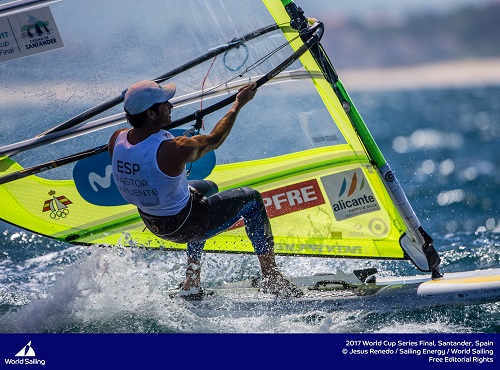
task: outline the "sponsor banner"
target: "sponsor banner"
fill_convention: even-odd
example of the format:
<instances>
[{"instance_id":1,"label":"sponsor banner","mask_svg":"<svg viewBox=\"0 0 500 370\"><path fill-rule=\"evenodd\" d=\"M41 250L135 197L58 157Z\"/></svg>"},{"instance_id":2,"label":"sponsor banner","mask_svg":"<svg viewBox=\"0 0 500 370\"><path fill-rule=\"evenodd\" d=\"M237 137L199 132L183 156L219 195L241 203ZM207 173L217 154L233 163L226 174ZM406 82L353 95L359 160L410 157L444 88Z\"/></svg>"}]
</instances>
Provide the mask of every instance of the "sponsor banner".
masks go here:
<instances>
[{"instance_id":1,"label":"sponsor banner","mask_svg":"<svg viewBox=\"0 0 500 370\"><path fill-rule=\"evenodd\" d=\"M325 203L324 199L316 179L312 179L307 181L279 188L269 191L261 193L269 216L271 218L317 206Z\"/></svg>"},{"instance_id":2,"label":"sponsor banner","mask_svg":"<svg viewBox=\"0 0 500 370\"><path fill-rule=\"evenodd\" d=\"M306 209L320 205L325 203L325 201L318 183L316 179L310 180L278 188L261 193L269 218L272 218ZM238 221L232 228L232 229L244 226L243 221Z\"/></svg>"},{"instance_id":3,"label":"sponsor banner","mask_svg":"<svg viewBox=\"0 0 500 370\"><path fill-rule=\"evenodd\" d=\"M63 42L60 35L49 7L44 7L23 12L0 18L0 63L3 62L52 50L64 47Z\"/></svg>"},{"instance_id":4,"label":"sponsor banner","mask_svg":"<svg viewBox=\"0 0 500 370\"><path fill-rule=\"evenodd\" d=\"M335 216L336 220L340 221L360 215L380 210L380 207L375 197L363 172L360 168L322 177L320 179L327 194Z\"/></svg>"}]
</instances>

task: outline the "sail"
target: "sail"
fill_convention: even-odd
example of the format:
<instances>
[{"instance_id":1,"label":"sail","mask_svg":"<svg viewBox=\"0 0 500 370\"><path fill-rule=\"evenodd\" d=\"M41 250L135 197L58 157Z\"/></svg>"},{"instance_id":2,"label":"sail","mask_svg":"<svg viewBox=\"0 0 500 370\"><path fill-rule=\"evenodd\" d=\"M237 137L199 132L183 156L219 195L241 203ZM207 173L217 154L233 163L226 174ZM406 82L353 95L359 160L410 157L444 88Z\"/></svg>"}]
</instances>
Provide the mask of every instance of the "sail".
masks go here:
<instances>
[{"instance_id":1,"label":"sail","mask_svg":"<svg viewBox=\"0 0 500 370\"><path fill-rule=\"evenodd\" d=\"M419 240L419 222L412 224L413 212L405 213L394 194L403 192L399 186L391 190L379 167L386 164L373 141L367 144L360 135L361 120L352 119L355 109L340 81L331 81L313 53L307 51L283 67L283 62L301 48L305 41L290 25L290 16L280 0L202 2L191 0L164 2L152 1L138 11L133 3L88 1L84 7L75 0L66 0L50 6L64 41L64 48L0 64L0 73L8 77L5 88L11 93L1 106L3 118L16 134L1 142L4 149L13 142L25 140L107 99L118 101L122 91L136 80L151 79L190 61L198 61L167 78L178 86L172 116L176 120L221 100L234 93L242 84L259 79L278 68L284 71L261 86L255 98L242 110L228 139L218 150L190 166L189 179L209 179L218 184L220 190L249 185L261 192L271 221L276 254L352 258L411 259L420 270L431 270L423 250L425 241ZM116 188L128 178L112 175L108 153L101 152L57 169L4 182L0 178L1 220L42 235L72 244L121 245L180 250L187 246L159 239L146 229L136 209L122 199ZM0 150L0 177L22 172L26 167L105 144L115 128L127 127L120 104L114 104L105 114L116 114L111 127L50 145L41 145L19 153L14 150ZM243 222L238 222L229 230L207 241L205 252L252 253L253 249L246 235ZM248 40L199 62L197 58L248 34ZM207 133L228 109L224 108L204 117L202 133ZM195 123L189 121L173 131L180 136Z\"/></svg>"}]
</instances>

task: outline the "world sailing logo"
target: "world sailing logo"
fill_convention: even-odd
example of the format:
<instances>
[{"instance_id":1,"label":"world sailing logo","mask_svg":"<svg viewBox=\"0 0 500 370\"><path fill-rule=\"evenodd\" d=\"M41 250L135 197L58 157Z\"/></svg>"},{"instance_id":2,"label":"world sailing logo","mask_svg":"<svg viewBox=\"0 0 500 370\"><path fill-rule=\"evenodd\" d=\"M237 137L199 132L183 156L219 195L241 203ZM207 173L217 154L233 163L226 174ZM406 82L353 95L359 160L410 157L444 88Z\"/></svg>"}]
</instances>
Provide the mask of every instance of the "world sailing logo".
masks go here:
<instances>
[{"instance_id":1,"label":"world sailing logo","mask_svg":"<svg viewBox=\"0 0 500 370\"><path fill-rule=\"evenodd\" d=\"M31 340L27 345L20 350L15 356L16 357L36 357L35 351L34 350L31 346Z\"/></svg>"},{"instance_id":2,"label":"world sailing logo","mask_svg":"<svg viewBox=\"0 0 500 370\"><path fill-rule=\"evenodd\" d=\"M43 360L37 358L34 350L31 344L31 340L15 355L16 359L8 358L4 359L6 365L38 365L45 366L46 362Z\"/></svg>"},{"instance_id":3,"label":"world sailing logo","mask_svg":"<svg viewBox=\"0 0 500 370\"><path fill-rule=\"evenodd\" d=\"M45 201L44 203L42 212L46 212L50 211L50 217L54 219L66 218L69 213L68 205L73 203L64 195L55 197L56 192L52 190L48 193L52 198Z\"/></svg>"},{"instance_id":4,"label":"world sailing logo","mask_svg":"<svg viewBox=\"0 0 500 370\"><path fill-rule=\"evenodd\" d=\"M358 169L322 177L321 181L327 193L336 219L339 221L380 210L380 207L370 187L362 170Z\"/></svg>"}]
</instances>

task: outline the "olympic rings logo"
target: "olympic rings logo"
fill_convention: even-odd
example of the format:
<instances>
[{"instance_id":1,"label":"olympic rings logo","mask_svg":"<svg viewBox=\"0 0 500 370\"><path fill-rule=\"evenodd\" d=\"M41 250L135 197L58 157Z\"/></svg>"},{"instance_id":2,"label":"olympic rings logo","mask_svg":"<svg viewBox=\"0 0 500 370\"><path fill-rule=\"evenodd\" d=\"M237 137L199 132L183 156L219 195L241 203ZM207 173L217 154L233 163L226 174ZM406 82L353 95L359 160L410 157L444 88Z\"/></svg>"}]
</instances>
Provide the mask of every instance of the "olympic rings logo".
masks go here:
<instances>
[{"instance_id":1,"label":"olympic rings logo","mask_svg":"<svg viewBox=\"0 0 500 370\"><path fill-rule=\"evenodd\" d=\"M60 209L62 210L53 211L50 213L50 217L53 219L57 220L63 218L64 218L69 214L69 210L67 209Z\"/></svg>"}]
</instances>

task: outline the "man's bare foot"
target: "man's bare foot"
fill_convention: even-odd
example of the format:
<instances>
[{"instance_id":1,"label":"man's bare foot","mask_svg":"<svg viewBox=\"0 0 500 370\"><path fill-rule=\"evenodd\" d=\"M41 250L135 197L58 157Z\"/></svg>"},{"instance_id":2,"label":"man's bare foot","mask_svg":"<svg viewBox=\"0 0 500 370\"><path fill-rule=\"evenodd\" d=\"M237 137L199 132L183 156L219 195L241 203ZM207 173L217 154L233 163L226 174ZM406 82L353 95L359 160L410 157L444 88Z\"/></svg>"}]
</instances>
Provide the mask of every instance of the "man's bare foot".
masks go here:
<instances>
[{"instance_id":1,"label":"man's bare foot","mask_svg":"<svg viewBox=\"0 0 500 370\"><path fill-rule=\"evenodd\" d=\"M202 288L200 287L194 288L196 287L193 287L188 290L181 289L179 292L179 297L182 298L187 301L198 301L202 300L204 296L204 292Z\"/></svg>"},{"instance_id":2,"label":"man's bare foot","mask_svg":"<svg viewBox=\"0 0 500 370\"><path fill-rule=\"evenodd\" d=\"M282 275L277 266L273 249L272 247L266 253L258 256L261 267L262 274L261 287L264 292L273 294L280 298L302 297L305 294L296 286L290 282Z\"/></svg>"},{"instance_id":3,"label":"man's bare foot","mask_svg":"<svg viewBox=\"0 0 500 370\"><path fill-rule=\"evenodd\" d=\"M294 284L285 278L284 278L282 274L278 272L261 280L261 288L263 292L273 294L278 298L298 298L303 296L304 292Z\"/></svg>"}]
</instances>

